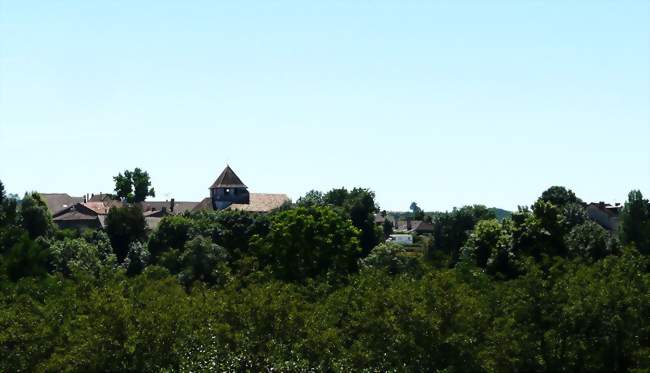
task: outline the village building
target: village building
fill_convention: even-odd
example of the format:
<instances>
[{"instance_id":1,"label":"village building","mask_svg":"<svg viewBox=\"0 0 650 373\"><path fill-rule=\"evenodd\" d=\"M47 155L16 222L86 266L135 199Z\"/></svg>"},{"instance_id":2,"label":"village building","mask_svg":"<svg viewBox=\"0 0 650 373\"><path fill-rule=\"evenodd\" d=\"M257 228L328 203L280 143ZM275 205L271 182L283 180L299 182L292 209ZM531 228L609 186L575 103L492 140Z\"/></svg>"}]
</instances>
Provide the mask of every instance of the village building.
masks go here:
<instances>
[{"instance_id":1,"label":"village building","mask_svg":"<svg viewBox=\"0 0 650 373\"><path fill-rule=\"evenodd\" d=\"M176 201L172 198L168 201L145 201L139 203L149 229L154 229L162 218L167 215L182 214L208 210L224 210L228 209L262 213L267 213L291 202L286 194L258 193L250 193L247 187L228 165L223 171L209 188L209 196L198 202L182 201ZM121 206L125 203L117 199L113 195L100 193L82 197L72 197L65 193L42 193L41 196L53 217L53 221L61 228L83 228L100 229L105 228L105 220L110 208Z\"/></svg>"},{"instance_id":2,"label":"village building","mask_svg":"<svg viewBox=\"0 0 650 373\"><path fill-rule=\"evenodd\" d=\"M617 202L615 205L608 204L604 202L600 202L596 203L590 203L587 207L587 214L589 218L600 225L604 228L610 231L616 231L619 223L619 214L623 206Z\"/></svg>"}]
</instances>

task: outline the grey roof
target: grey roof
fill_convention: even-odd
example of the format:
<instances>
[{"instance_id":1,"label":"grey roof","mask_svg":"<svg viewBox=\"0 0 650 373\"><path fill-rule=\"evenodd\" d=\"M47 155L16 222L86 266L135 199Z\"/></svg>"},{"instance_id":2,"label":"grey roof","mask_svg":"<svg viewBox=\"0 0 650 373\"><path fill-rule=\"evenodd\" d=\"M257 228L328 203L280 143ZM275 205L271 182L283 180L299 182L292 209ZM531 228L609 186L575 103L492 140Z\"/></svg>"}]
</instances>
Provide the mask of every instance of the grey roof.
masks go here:
<instances>
[{"instance_id":1,"label":"grey roof","mask_svg":"<svg viewBox=\"0 0 650 373\"><path fill-rule=\"evenodd\" d=\"M231 168L227 165L223 171L215 181L209 189L220 188L247 188Z\"/></svg>"},{"instance_id":2,"label":"grey roof","mask_svg":"<svg viewBox=\"0 0 650 373\"><path fill-rule=\"evenodd\" d=\"M83 202L83 197L72 197L66 193L39 193L43 200L46 204L50 213L54 215L56 213L77 203Z\"/></svg>"},{"instance_id":3,"label":"grey roof","mask_svg":"<svg viewBox=\"0 0 650 373\"><path fill-rule=\"evenodd\" d=\"M175 201L173 211L171 211L171 201L145 201L140 204L144 212L153 211L161 211L164 207L168 213L177 214L181 214L187 211L191 211L201 202L183 201Z\"/></svg>"}]
</instances>

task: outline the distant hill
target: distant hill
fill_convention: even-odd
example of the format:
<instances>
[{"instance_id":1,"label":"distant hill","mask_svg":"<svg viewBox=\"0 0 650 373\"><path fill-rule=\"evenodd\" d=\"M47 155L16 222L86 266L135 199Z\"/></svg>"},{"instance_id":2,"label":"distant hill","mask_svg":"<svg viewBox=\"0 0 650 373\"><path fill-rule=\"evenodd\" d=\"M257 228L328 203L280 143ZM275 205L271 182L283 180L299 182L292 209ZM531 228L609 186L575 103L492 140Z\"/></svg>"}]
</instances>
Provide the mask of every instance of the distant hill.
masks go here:
<instances>
[{"instance_id":1,"label":"distant hill","mask_svg":"<svg viewBox=\"0 0 650 373\"><path fill-rule=\"evenodd\" d=\"M488 209L491 211L493 211L497 219L500 221L506 218L509 218L512 214L512 212L510 211L494 207Z\"/></svg>"}]
</instances>

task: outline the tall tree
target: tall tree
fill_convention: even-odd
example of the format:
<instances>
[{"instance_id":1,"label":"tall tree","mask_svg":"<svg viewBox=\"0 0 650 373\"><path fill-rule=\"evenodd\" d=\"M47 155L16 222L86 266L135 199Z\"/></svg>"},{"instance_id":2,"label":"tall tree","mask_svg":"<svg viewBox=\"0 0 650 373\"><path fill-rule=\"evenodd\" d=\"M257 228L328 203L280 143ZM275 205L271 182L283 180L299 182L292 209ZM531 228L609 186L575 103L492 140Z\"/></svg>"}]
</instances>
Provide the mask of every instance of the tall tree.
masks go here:
<instances>
[{"instance_id":1,"label":"tall tree","mask_svg":"<svg viewBox=\"0 0 650 373\"><path fill-rule=\"evenodd\" d=\"M115 191L118 197L125 199L129 202L135 203L144 201L147 197L155 197L155 190L151 186L150 178L148 172L144 171L139 168L135 168L133 171L125 170L124 174L120 173L113 178L115 182Z\"/></svg>"},{"instance_id":2,"label":"tall tree","mask_svg":"<svg viewBox=\"0 0 650 373\"><path fill-rule=\"evenodd\" d=\"M645 254L650 254L650 202L644 198L640 190L632 190L629 194L626 202L620 214L620 224L619 228L621 240L624 244L629 244L633 243L639 251Z\"/></svg>"},{"instance_id":3,"label":"tall tree","mask_svg":"<svg viewBox=\"0 0 650 373\"><path fill-rule=\"evenodd\" d=\"M115 207L110 209L106 219L106 230L117 258L120 263L124 260L129 250L130 244L138 241L142 242L146 236L146 223L141 208L137 205L127 205L123 207Z\"/></svg>"},{"instance_id":4,"label":"tall tree","mask_svg":"<svg viewBox=\"0 0 650 373\"><path fill-rule=\"evenodd\" d=\"M345 188L338 188L327 192L323 197L323 202L340 208L350 217L354 226L361 230L360 243L363 250L363 256L367 254L380 242L382 235L381 229L376 226L374 222L374 217L378 210L379 210L375 202L375 194L371 190L363 188L355 188L349 191Z\"/></svg>"},{"instance_id":5,"label":"tall tree","mask_svg":"<svg viewBox=\"0 0 650 373\"><path fill-rule=\"evenodd\" d=\"M539 199L554 204L555 206L562 207L570 203L585 204L581 199L577 197L573 191L564 187L560 186L552 186L542 193Z\"/></svg>"},{"instance_id":6,"label":"tall tree","mask_svg":"<svg viewBox=\"0 0 650 373\"><path fill-rule=\"evenodd\" d=\"M278 213L271 217L270 231L265 237L255 236L252 240L252 245L261 257L279 278L291 281L300 281L323 274L331 270L341 274L349 273L356 269L357 262L360 252L358 237L359 231L351 224L349 219L343 217L330 206L316 206L314 207L300 207Z\"/></svg>"},{"instance_id":7,"label":"tall tree","mask_svg":"<svg viewBox=\"0 0 650 373\"><path fill-rule=\"evenodd\" d=\"M425 215L423 210L418 206L416 202L412 202L410 205L410 210L411 210L413 214L413 218L416 220L423 220Z\"/></svg>"},{"instance_id":8,"label":"tall tree","mask_svg":"<svg viewBox=\"0 0 650 373\"><path fill-rule=\"evenodd\" d=\"M47 206L38 193L32 191L31 195L26 193L21 203L20 214L23 226L31 238L33 239L40 236L48 236L52 234L54 230L51 214L49 212Z\"/></svg>"}]
</instances>

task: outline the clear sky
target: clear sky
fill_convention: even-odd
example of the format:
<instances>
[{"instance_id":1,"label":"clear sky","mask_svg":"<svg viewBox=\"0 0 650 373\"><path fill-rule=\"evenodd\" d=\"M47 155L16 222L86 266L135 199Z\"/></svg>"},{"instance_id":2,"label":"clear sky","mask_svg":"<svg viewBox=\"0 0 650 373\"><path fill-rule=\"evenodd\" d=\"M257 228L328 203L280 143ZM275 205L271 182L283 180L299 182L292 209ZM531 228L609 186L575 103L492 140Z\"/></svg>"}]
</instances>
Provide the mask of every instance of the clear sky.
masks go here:
<instances>
[{"instance_id":1,"label":"clear sky","mask_svg":"<svg viewBox=\"0 0 650 373\"><path fill-rule=\"evenodd\" d=\"M112 175L137 166L149 171L159 199L200 200L228 162L253 192L285 192L294 200L309 190L361 186L373 189L382 208L405 211L413 200L426 210L443 210L473 202L510 209L533 202L549 185L565 185L587 201L622 201L633 187L650 195L650 1L294 1L28 1L0 0L0 177L9 192L22 194L27 190L79 194L113 190Z\"/></svg>"}]
</instances>

